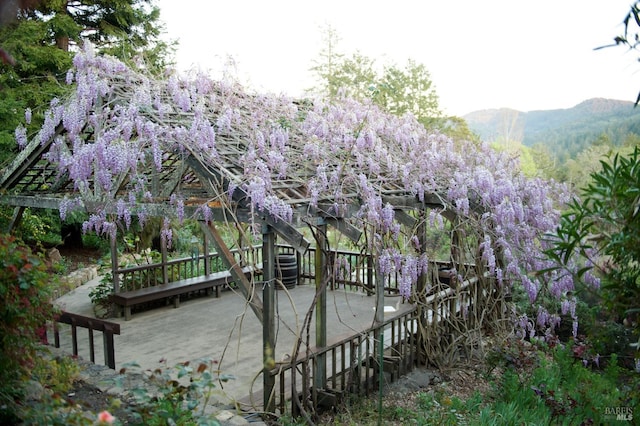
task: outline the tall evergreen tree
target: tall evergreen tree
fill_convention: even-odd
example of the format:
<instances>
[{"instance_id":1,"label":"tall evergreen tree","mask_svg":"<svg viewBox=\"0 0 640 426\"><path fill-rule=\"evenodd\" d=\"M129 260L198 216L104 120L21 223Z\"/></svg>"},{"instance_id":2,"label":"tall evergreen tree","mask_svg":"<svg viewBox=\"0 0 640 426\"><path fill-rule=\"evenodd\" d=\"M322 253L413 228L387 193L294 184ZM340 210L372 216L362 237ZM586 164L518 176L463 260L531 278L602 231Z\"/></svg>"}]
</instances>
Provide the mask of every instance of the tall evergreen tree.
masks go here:
<instances>
[{"instance_id":1,"label":"tall evergreen tree","mask_svg":"<svg viewBox=\"0 0 640 426\"><path fill-rule=\"evenodd\" d=\"M3 20L0 29L0 45L7 60L0 62L0 166L11 160L16 152L15 128L21 123L27 123L27 134L31 134L43 121L43 114L52 98L61 96L68 89L64 83L66 72L71 66L73 54L84 40L90 40L99 52L107 53L126 61L142 58L142 62L151 70L163 69L169 61L173 46L159 39L164 27L159 20L159 9L153 5L153 0L34 0L21 2L18 8L2 10Z\"/></svg>"}]
</instances>

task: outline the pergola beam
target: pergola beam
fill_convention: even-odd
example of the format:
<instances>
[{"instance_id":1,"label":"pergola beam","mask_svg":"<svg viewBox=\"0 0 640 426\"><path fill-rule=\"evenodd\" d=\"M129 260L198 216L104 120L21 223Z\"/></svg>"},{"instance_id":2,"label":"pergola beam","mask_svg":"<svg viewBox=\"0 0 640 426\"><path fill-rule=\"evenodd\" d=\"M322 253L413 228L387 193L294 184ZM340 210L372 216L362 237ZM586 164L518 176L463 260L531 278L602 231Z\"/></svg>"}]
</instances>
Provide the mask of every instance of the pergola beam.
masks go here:
<instances>
[{"instance_id":1,"label":"pergola beam","mask_svg":"<svg viewBox=\"0 0 640 426\"><path fill-rule=\"evenodd\" d=\"M326 223L332 226L342 234L349 238L353 242L357 244L362 234L362 230L361 230L350 224L343 219L333 218L329 217L325 219Z\"/></svg>"},{"instance_id":2,"label":"pergola beam","mask_svg":"<svg viewBox=\"0 0 640 426\"><path fill-rule=\"evenodd\" d=\"M222 261L228 269L232 277L245 297L249 305L261 323L264 321L263 314L263 305L261 300L256 291L254 284L247 279L241 265L236 261L233 255L215 226L214 222L205 223L200 221L201 226L207 237L210 237L213 244Z\"/></svg>"},{"instance_id":3,"label":"pergola beam","mask_svg":"<svg viewBox=\"0 0 640 426\"><path fill-rule=\"evenodd\" d=\"M65 127L60 123L55 130L54 134L43 144L37 136L30 141L24 149L19 153L0 179L0 188L12 188L26 173L30 169L39 161L43 154L49 150L51 143L56 135L60 134Z\"/></svg>"},{"instance_id":4,"label":"pergola beam","mask_svg":"<svg viewBox=\"0 0 640 426\"><path fill-rule=\"evenodd\" d=\"M411 229L415 228L417 221L416 219L403 210L395 210L394 212L395 218L397 221Z\"/></svg>"},{"instance_id":5,"label":"pergola beam","mask_svg":"<svg viewBox=\"0 0 640 426\"><path fill-rule=\"evenodd\" d=\"M262 213L264 222L271 227L298 252L303 253L307 250L310 244L296 228L283 220L279 220L266 212ZM209 179L213 175L225 188L228 184L228 179L221 175L218 171L208 168L192 155L185 160L197 175L202 183L208 187L210 192L215 190L214 186ZM237 188L233 195L233 200L237 203L240 208L244 208L250 211L247 201L249 197L241 188Z\"/></svg>"},{"instance_id":6,"label":"pergola beam","mask_svg":"<svg viewBox=\"0 0 640 426\"><path fill-rule=\"evenodd\" d=\"M297 229L288 223L281 220L277 220L268 215L263 218L265 222L270 226L288 243L297 251L302 254L306 252L310 244Z\"/></svg>"}]
</instances>

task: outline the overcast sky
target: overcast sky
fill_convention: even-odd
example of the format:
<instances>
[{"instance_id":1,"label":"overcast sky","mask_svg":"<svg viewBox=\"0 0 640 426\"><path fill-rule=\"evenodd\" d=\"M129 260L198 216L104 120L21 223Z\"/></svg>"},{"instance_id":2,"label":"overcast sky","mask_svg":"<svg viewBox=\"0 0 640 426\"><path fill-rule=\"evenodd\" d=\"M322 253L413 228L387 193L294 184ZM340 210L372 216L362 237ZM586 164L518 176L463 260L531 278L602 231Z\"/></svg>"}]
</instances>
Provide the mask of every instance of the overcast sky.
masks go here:
<instances>
[{"instance_id":1,"label":"overcast sky","mask_svg":"<svg viewBox=\"0 0 640 426\"><path fill-rule=\"evenodd\" d=\"M234 59L236 73L244 84L258 91L281 92L297 96L313 84L313 75L309 70L322 48L322 28L330 25L342 37L338 49L348 55L357 51L381 63L404 65L409 58L425 65L430 72L442 107L448 114L461 115L479 109L509 107L524 111L543 109L569 108L593 96L634 101L640 86L640 55L621 47L594 51L595 47L607 44L623 32L622 21L633 0L397 0L393 1L327 0L157 0L169 37L180 40L177 55L178 67L183 70L195 67L209 71L217 79L228 56Z\"/></svg>"}]
</instances>

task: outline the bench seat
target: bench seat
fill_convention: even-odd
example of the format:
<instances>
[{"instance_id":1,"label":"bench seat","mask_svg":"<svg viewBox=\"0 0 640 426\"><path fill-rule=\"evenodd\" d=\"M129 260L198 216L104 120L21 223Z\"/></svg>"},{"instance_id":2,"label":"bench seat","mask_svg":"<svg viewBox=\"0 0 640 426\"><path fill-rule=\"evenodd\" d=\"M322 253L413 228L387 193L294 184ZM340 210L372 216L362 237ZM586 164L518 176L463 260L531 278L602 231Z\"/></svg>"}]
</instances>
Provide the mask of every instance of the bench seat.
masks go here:
<instances>
[{"instance_id":1,"label":"bench seat","mask_svg":"<svg viewBox=\"0 0 640 426\"><path fill-rule=\"evenodd\" d=\"M201 290L206 290L208 295L215 289L216 298L220 297L220 287L227 285L234 281L229 271L221 271L212 274L176 281L165 284L123 292L116 293L111 295L111 299L114 304L120 307L124 308L125 320L128 321L131 317L131 308L138 304L169 298L173 299L174 308L179 308L180 295ZM251 266L242 267L243 271L248 278L256 269Z\"/></svg>"}]
</instances>

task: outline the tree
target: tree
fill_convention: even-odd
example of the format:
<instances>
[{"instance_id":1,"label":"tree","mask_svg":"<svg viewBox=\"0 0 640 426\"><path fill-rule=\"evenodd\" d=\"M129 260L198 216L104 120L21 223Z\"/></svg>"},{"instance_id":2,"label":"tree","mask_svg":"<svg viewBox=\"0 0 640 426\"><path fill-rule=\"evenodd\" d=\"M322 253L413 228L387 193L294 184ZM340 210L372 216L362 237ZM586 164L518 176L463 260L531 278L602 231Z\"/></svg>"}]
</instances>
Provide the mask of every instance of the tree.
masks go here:
<instances>
[{"instance_id":1,"label":"tree","mask_svg":"<svg viewBox=\"0 0 640 426\"><path fill-rule=\"evenodd\" d=\"M455 141L471 141L480 144L481 140L479 136L472 131L468 126L468 123L463 118L455 116L448 116L439 120L438 127L439 130L450 137Z\"/></svg>"},{"instance_id":2,"label":"tree","mask_svg":"<svg viewBox=\"0 0 640 426\"><path fill-rule=\"evenodd\" d=\"M11 158L16 151L15 130L19 124L27 122L27 129L33 130L43 123L42 113L51 99L62 94L66 89L60 82L72 64L70 53L58 49L53 42L45 42L49 37L49 28L46 23L32 20L20 19L0 29L0 45L10 53L14 64L0 64L0 164ZM25 109L30 111L25 118Z\"/></svg>"},{"instance_id":3,"label":"tree","mask_svg":"<svg viewBox=\"0 0 640 426\"><path fill-rule=\"evenodd\" d=\"M62 96L68 89L64 83L67 70L71 68L73 55L82 40L90 40L100 52L111 54L125 61L129 61L141 54L148 69L163 69L169 61L172 46L158 39L163 27L159 22L159 9L153 6L151 0L85 0L79 1L46 0L38 2L22 2L26 8L16 11L16 19L6 21L6 25L0 27L0 45L12 59L0 64L0 165L12 158L16 151L16 129L22 122L27 126L19 131L18 138L25 138L42 125L44 119L42 114L49 105L51 99Z\"/></svg>"},{"instance_id":4,"label":"tree","mask_svg":"<svg viewBox=\"0 0 640 426\"><path fill-rule=\"evenodd\" d=\"M411 113L427 128L432 127L438 122L441 115L438 103L438 97L429 72L425 66L409 59L403 69L393 65L385 66L383 73L374 93L373 101L385 110L395 115L401 116L406 113Z\"/></svg>"},{"instance_id":5,"label":"tree","mask_svg":"<svg viewBox=\"0 0 640 426\"><path fill-rule=\"evenodd\" d=\"M565 162L564 171L564 180L574 188L578 189L586 187L590 183L592 178L592 174L597 172L601 167L601 162L605 157L613 152L612 146L604 145L594 144L580 152L574 159L569 159Z\"/></svg>"},{"instance_id":6,"label":"tree","mask_svg":"<svg viewBox=\"0 0 640 426\"><path fill-rule=\"evenodd\" d=\"M149 0L44 0L38 8L24 11L23 18L36 21L46 21L49 28L49 34L55 41L56 47L69 52L81 40L87 40L96 45L101 53L106 53L125 61L143 54L148 64L162 69L167 65L171 46L159 38L164 26L159 22L160 10Z\"/></svg>"},{"instance_id":7,"label":"tree","mask_svg":"<svg viewBox=\"0 0 640 426\"><path fill-rule=\"evenodd\" d=\"M343 59L344 55L338 52L338 46L340 38L336 30L328 25L323 29L323 42L324 46L319 53L319 59L313 61L313 65L310 70L316 75L318 84L306 91L313 94L323 94L332 98L336 96L341 85L334 78L338 64Z\"/></svg>"},{"instance_id":8,"label":"tree","mask_svg":"<svg viewBox=\"0 0 640 426\"><path fill-rule=\"evenodd\" d=\"M347 96L359 100L372 99L375 89L376 83L379 78L375 70L375 61L372 59L357 52L348 57L343 58L341 62L337 63L334 69L334 74L329 77L330 81L329 86L331 90L329 93L329 98L335 98L338 96Z\"/></svg>"},{"instance_id":9,"label":"tree","mask_svg":"<svg viewBox=\"0 0 640 426\"><path fill-rule=\"evenodd\" d=\"M555 158L547 145L538 142L529 148L538 175L545 178L552 178L557 179L558 175L558 172Z\"/></svg>"},{"instance_id":10,"label":"tree","mask_svg":"<svg viewBox=\"0 0 640 426\"><path fill-rule=\"evenodd\" d=\"M436 91L426 66L409 59L404 67L393 64L387 64L378 72L375 60L357 52L349 56L339 53L337 46L340 40L335 30L328 26L324 37L325 47L320 52L319 58L311 69L316 75L318 84L308 92L334 99L339 96L348 96L360 101L370 100L383 110L398 116L408 113L413 114L419 122L429 128L436 127L443 124Z\"/></svg>"}]
</instances>

